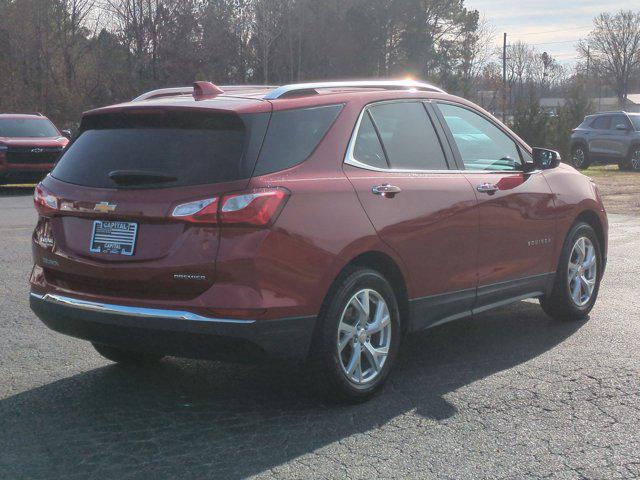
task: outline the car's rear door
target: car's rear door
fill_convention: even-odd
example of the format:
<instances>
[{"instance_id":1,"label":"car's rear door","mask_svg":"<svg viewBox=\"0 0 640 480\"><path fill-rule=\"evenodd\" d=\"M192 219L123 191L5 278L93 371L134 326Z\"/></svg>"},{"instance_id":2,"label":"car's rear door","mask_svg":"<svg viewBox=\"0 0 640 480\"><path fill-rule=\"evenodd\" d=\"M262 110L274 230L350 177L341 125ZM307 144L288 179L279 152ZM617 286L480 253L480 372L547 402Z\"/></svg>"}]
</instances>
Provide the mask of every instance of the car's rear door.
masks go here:
<instances>
[{"instance_id":1,"label":"car's rear door","mask_svg":"<svg viewBox=\"0 0 640 480\"><path fill-rule=\"evenodd\" d=\"M564 240L555 237L555 220L556 214L554 196L541 172L524 173L523 168L523 156L528 154L509 133L490 117L468 106L449 102L437 102L436 107L458 160L464 169L465 176L472 185L478 200L479 231L478 250L478 289L476 311L493 306L516 297L543 293L554 267L552 259L555 243Z\"/></svg>"},{"instance_id":2,"label":"car's rear door","mask_svg":"<svg viewBox=\"0 0 640 480\"><path fill-rule=\"evenodd\" d=\"M420 101L394 101L369 105L362 113L350 145L344 167L344 171L354 186L366 212L379 235L402 259L409 273L408 286L415 329L469 313L475 298L477 251L477 225L476 199L472 188L462 173L450 169L451 153L438 122L434 120L428 104Z\"/></svg>"},{"instance_id":3,"label":"car's rear door","mask_svg":"<svg viewBox=\"0 0 640 480\"><path fill-rule=\"evenodd\" d=\"M608 145L611 157L618 160L622 160L626 157L632 136L633 129L630 120L623 114L612 115L610 127L608 134Z\"/></svg>"},{"instance_id":4,"label":"car's rear door","mask_svg":"<svg viewBox=\"0 0 640 480\"><path fill-rule=\"evenodd\" d=\"M611 115L600 115L595 118L591 124L591 130L588 137L589 151L592 160L606 160L610 155L609 138L608 140L609 131L611 124Z\"/></svg>"}]
</instances>

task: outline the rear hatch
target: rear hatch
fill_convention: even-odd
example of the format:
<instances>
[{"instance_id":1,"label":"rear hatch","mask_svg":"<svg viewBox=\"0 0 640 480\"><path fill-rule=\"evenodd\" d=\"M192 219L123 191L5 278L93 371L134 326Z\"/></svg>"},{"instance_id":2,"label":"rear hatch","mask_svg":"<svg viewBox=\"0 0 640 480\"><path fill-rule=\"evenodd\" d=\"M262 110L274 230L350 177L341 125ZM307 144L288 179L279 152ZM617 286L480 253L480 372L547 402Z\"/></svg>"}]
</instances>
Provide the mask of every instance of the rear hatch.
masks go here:
<instances>
[{"instance_id":1,"label":"rear hatch","mask_svg":"<svg viewBox=\"0 0 640 480\"><path fill-rule=\"evenodd\" d=\"M44 180L36 194L44 210L35 233L36 262L43 267L47 282L65 290L105 296L168 299L187 299L197 297L215 282L215 262L219 241L219 229L215 222L207 222L206 216L195 218L180 206L215 198L221 194L245 189L252 173L269 118L269 112L246 114L190 108L179 109L133 107L123 110L102 112L84 117L78 137L67 150L49 177ZM55 205L55 212L46 213L48 197Z\"/></svg>"}]
</instances>

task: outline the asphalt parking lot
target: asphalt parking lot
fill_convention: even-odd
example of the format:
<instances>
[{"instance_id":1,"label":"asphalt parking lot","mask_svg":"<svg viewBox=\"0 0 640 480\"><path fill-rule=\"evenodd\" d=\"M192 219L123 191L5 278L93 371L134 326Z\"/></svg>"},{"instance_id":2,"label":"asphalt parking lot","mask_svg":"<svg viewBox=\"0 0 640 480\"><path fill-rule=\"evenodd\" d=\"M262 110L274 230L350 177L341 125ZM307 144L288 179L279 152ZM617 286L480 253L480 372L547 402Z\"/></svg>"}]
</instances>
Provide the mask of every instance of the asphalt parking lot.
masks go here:
<instances>
[{"instance_id":1,"label":"asphalt parking lot","mask_svg":"<svg viewBox=\"0 0 640 480\"><path fill-rule=\"evenodd\" d=\"M169 358L157 366L123 369L101 358L87 343L60 335L45 328L28 309L28 276L31 267L30 237L35 219L29 190L0 190L0 479L246 478L363 478L516 479L527 478L580 479L640 478L640 302L638 292L640 273L640 216L611 215L609 264L598 302L588 321L562 324L548 319L536 303L529 301L424 332L406 341L403 355L384 393L361 406L339 407L323 405L307 391L304 370L280 365L240 366Z\"/></svg>"}]
</instances>

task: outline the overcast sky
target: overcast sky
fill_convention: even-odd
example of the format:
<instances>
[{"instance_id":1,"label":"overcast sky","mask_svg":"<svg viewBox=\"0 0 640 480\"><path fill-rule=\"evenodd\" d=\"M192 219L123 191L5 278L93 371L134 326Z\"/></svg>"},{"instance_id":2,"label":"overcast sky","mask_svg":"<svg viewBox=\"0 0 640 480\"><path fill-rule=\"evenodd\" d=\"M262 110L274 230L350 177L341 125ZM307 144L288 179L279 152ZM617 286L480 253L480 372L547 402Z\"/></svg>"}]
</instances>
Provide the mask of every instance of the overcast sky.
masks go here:
<instances>
[{"instance_id":1,"label":"overcast sky","mask_svg":"<svg viewBox=\"0 0 640 480\"><path fill-rule=\"evenodd\" d=\"M575 43L588 34L591 29L593 18L603 11L614 12L624 9L640 10L640 0L498 0L467 0L466 4L471 9L477 9L496 30L496 43L502 45L502 32L507 32L509 42L521 40L534 45L541 51L546 51L563 63L571 64L577 62Z\"/></svg>"}]
</instances>

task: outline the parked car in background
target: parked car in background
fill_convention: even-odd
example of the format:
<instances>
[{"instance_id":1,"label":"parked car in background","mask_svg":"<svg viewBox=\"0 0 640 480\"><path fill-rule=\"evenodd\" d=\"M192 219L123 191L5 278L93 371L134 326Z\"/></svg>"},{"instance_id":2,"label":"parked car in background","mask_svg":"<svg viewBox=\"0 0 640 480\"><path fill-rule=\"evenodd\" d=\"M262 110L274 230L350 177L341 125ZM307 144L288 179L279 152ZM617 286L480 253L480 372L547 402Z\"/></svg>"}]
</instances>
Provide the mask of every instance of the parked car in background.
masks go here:
<instances>
[{"instance_id":1,"label":"parked car in background","mask_svg":"<svg viewBox=\"0 0 640 480\"><path fill-rule=\"evenodd\" d=\"M584 120L571 134L571 164L577 169L585 169L594 164L618 164L621 169L626 170L640 171L640 113L629 113L622 111L616 112L604 112L587 116Z\"/></svg>"},{"instance_id":2,"label":"parked car in background","mask_svg":"<svg viewBox=\"0 0 640 480\"><path fill-rule=\"evenodd\" d=\"M70 132L66 131L62 132L58 130L50 120L41 114L0 114L0 184L15 183L34 183L39 181L52 169L69 142Z\"/></svg>"},{"instance_id":3,"label":"parked car in background","mask_svg":"<svg viewBox=\"0 0 640 480\"><path fill-rule=\"evenodd\" d=\"M33 235L34 267L31 276L30 308L52 329L87 340L106 358L123 363L155 361L166 355L246 361L268 356L306 361L307 373L328 396L354 402L367 399L381 387L398 355L403 335L527 298L540 298L543 309L555 319L583 319L594 305L606 262L608 221L598 192L592 180L560 162L556 151L531 148L487 112L432 85L415 82L369 81L301 84L278 87L237 86L220 88L208 82L148 93L131 102L90 111L84 114L78 136L52 172L36 187L34 201L40 217Z\"/></svg>"}]
</instances>

